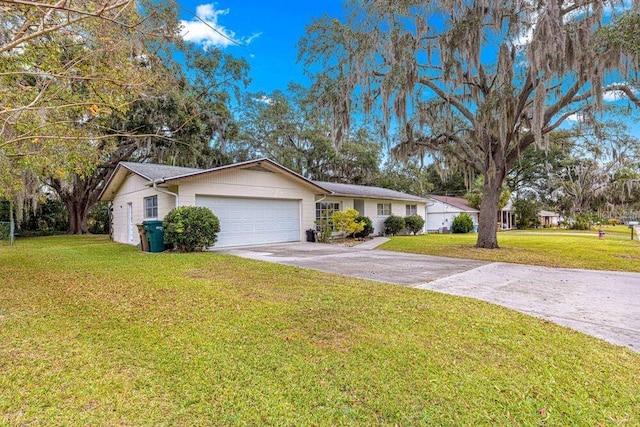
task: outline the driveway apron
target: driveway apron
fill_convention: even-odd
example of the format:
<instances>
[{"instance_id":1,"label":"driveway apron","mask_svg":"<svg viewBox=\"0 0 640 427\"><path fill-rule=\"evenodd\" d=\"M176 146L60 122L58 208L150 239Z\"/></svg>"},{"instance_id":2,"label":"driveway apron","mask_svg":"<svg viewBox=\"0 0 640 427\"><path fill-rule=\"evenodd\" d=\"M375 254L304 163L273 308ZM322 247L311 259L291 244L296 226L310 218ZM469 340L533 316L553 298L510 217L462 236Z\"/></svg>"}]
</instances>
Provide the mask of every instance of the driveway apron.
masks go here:
<instances>
[{"instance_id":1,"label":"driveway apron","mask_svg":"<svg viewBox=\"0 0 640 427\"><path fill-rule=\"evenodd\" d=\"M518 311L554 322L628 348L640 353L640 274L632 273L552 268L449 258L376 250L370 250L376 243L361 245L350 248L333 245L300 242L293 243L222 249L218 252L259 260L296 266L360 278L380 281L478 299L504 306Z\"/></svg>"}]
</instances>

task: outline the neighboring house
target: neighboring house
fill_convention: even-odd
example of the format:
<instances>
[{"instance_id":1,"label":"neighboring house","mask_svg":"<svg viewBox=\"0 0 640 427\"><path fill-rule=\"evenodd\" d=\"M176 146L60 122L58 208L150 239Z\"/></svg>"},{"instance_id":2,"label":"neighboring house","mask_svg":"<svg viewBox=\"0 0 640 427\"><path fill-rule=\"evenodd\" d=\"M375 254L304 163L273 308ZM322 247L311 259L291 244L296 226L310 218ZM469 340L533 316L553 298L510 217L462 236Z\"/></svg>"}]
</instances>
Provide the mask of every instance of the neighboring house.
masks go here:
<instances>
[{"instance_id":1,"label":"neighboring house","mask_svg":"<svg viewBox=\"0 0 640 427\"><path fill-rule=\"evenodd\" d=\"M513 209L513 204L510 198L506 206L501 209L498 213L498 222L503 230L508 229L512 229L516 228L516 217L515 213Z\"/></svg>"},{"instance_id":2,"label":"neighboring house","mask_svg":"<svg viewBox=\"0 0 640 427\"><path fill-rule=\"evenodd\" d=\"M477 228L479 211L469 206L468 201L464 198L445 196L428 196L426 227L427 232L435 232L446 233L450 231L454 218L462 213L466 213L470 215L473 221L475 231Z\"/></svg>"},{"instance_id":3,"label":"neighboring house","mask_svg":"<svg viewBox=\"0 0 640 427\"><path fill-rule=\"evenodd\" d=\"M560 215L555 212L542 210L538 212L538 216L540 221L540 227L557 227L560 222Z\"/></svg>"},{"instance_id":4,"label":"neighboring house","mask_svg":"<svg viewBox=\"0 0 640 427\"><path fill-rule=\"evenodd\" d=\"M217 247L297 241L305 240L305 230L315 228L315 221L331 210L352 207L372 219L377 233L382 231L381 225L385 218L392 213L404 216L410 211L424 217L426 200L421 198L394 191L370 187L314 182L268 159L259 159L205 170L144 163L121 162L107 182L99 200L110 201L112 239L120 243L140 244L136 225L146 220L161 220L175 206L205 206L210 208L220 220L221 230L218 235Z\"/></svg>"}]
</instances>

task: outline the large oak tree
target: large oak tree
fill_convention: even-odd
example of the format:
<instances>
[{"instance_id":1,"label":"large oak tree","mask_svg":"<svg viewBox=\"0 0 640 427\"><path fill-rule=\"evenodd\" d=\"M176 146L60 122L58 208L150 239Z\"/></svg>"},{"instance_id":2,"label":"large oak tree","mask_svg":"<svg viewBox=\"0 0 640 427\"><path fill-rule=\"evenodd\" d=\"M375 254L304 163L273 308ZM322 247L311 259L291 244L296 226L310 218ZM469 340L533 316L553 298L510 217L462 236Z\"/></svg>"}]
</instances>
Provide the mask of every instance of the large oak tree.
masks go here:
<instances>
[{"instance_id":1,"label":"large oak tree","mask_svg":"<svg viewBox=\"0 0 640 427\"><path fill-rule=\"evenodd\" d=\"M335 123L348 128L353 112L377 116L384 136L396 135L395 155L402 158L429 150L437 160L462 165L484 176L477 248L497 248L496 221L500 191L506 176L522 153L530 146L545 148L548 135L575 114L592 115L603 107L603 93L617 91L637 105L640 101L630 85L624 83L629 72L637 63L633 53L619 43L603 42L597 30L629 10L628 2L597 0L432 0L350 0L347 5L348 14L344 22L328 17L320 18L307 28L307 35L301 42L301 55L310 71L319 70L317 80L333 79L341 90L335 101L336 111L345 117ZM335 135L348 133L340 130Z\"/></svg>"},{"instance_id":2,"label":"large oak tree","mask_svg":"<svg viewBox=\"0 0 640 427\"><path fill-rule=\"evenodd\" d=\"M41 186L30 184L34 175L52 184L62 183L56 190L67 195L77 182L92 174L101 158L116 150L115 132L104 129L105 119L127 114L136 100L151 91L160 92L167 87L166 69L162 60L169 42L179 35L179 26L170 24L172 16L171 10L150 0L88 0L83 2L53 1L0 0L0 192L0 196L20 202L37 195ZM71 215L73 232L82 232L86 227L77 226L87 207L80 203L65 201Z\"/></svg>"}]
</instances>

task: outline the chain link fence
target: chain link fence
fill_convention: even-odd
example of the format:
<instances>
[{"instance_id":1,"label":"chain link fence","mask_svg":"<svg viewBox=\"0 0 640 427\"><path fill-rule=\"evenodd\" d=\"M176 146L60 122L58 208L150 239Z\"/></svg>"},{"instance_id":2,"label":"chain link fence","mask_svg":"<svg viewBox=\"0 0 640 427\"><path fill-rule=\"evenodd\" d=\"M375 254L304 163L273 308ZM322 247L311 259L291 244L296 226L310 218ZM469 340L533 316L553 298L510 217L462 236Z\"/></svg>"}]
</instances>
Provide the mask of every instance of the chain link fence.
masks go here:
<instances>
[{"instance_id":1,"label":"chain link fence","mask_svg":"<svg viewBox=\"0 0 640 427\"><path fill-rule=\"evenodd\" d=\"M14 222L0 222L0 245L12 245L14 241L15 236L14 235L15 231Z\"/></svg>"}]
</instances>

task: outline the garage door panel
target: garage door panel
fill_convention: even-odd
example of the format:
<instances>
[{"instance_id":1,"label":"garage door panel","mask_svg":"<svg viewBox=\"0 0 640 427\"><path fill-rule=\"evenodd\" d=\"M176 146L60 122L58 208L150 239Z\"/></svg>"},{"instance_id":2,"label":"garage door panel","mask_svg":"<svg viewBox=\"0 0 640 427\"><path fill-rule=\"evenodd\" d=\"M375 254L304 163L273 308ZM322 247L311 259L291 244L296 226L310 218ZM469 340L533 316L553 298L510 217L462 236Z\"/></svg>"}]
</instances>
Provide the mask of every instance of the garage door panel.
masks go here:
<instances>
[{"instance_id":1,"label":"garage door panel","mask_svg":"<svg viewBox=\"0 0 640 427\"><path fill-rule=\"evenodd\" d=\"M296 200L270 199L257 199L205 196L196 196L196 205L209 207L219 219L221 230L218 234L218 240L215 246L220 247L256 244L300 241L300 202Z\"/></svg>"}]
</instances>

